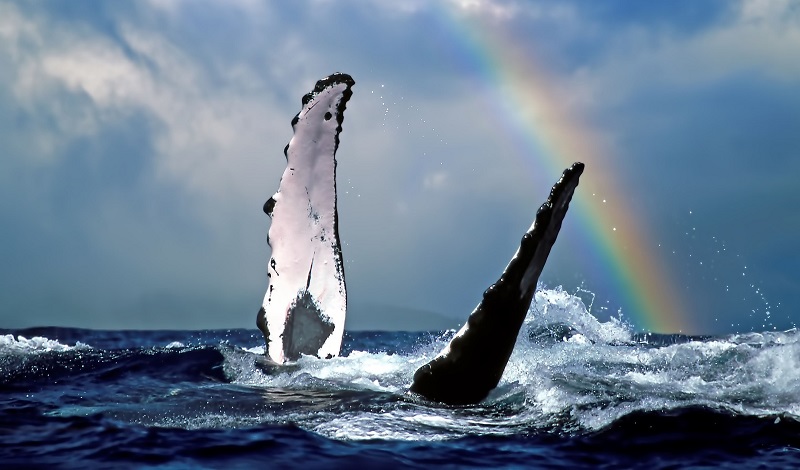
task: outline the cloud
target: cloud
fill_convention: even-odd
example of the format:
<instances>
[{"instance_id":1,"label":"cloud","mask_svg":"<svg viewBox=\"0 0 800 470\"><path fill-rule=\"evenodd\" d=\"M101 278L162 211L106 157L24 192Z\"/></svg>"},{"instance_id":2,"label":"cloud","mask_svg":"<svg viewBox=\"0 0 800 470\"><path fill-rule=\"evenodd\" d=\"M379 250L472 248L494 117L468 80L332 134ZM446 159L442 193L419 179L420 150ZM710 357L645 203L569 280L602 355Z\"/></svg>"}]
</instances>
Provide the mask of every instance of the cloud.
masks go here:
<instances>
[{"instance_id":1,"label":"cloud","mask_svg":"<svg viewBox=\"0 0 800 470\"><path fill-rule=\"evenodd\" d=\"M576 9L574 5L564 2L521 1L515 0L442 0L441 3L461 14L504 22L511 20L543 20L563 22L569 22L575 18Z\"/></svg>"},{"instance_id":2,"label":"cloud","mask_svg":"<svg viewBox=\"0 0 800 470\"><path fill-rule=\"evenodd\" d=\"M291 135L290 119L299 109L300 98L323 75L338 70L354 74L357 84L346 114L338 165L341 228L351 298L463 316L508 260L552 181L540 183L503 128L503 120L487 115L486 93L459 35L482 20L501 27L550 72L560 104L589 123L617 153L623 179L644 186L636 201L648 217L666 219L695 193L675 190L678 181L712 202L735 192L715 180L715 188L689 165L714 165L724 153L739 182L743 168L750 170L743 185L774 202L770 183L793 195L790 167L778 177L744 165L754 148L770 140L770 152L782 155L795 144L785 129L793 117L788 90L796 87L797 9L791 2L747 2L706 6L701 21L666 12L582 2L458 1L426 2L201 2L155 0L87 8L71 2L45 5L0 1L0 210L9 224L0 251L16 264L0 270L0 280L16 287L6 292L5 309L45 323L112 326L250 325L265 286L267 218L259 211L264 199L277 189L284 162L281 151ZM764 120L763 133L742 131ZM763 135L741 144L738 136Z\"/></svg>"},{"instance_id":3,"label":"cloud","mask_svg":"<svg viewBox=\"0 0 800 470\"><path fill-rule=\"evenodd\" d=\"M327 50L310 46L311 39L288 33L279 39L259 60L204 54L181 39L180 4L170 4L159 21L178 22L163 30L156 30L151 13L134 12L130 17L111 12L113 35L85 18L78 24L45 11L3 3L3 62L9 64L3 77L8 90L6 113L24 116L25 128L4 128L4 145L16 147L12 164L5 163L6 194L21 194L20 182L46 176L35 192L28 190L15 209L13 236L21 239L10 245L27 273L18 281L30 292L10 301L16 311L37 311L34 321L55 324L146 326L136 308L171 313L160 320L174 327L196 314L194 325L225 323L197 305L199 297L237 298L236 306L263 295L267 220L259 210L261 203L276 187L283 168L282 149L291 134L289 122L302 96L319 76L318 63ZM398 192L415 205L420 204L423 187L443 189L446 179L441 172L426 180L424 175L434 164L415 170L408 156L443 151L440 132L459 133L458 112L476 114L469 102L439 113L447 98L426 103L425 115L439 115L443 121L434 125L416 121L413 125L421 140L383 131L387 105L392 109L388 124L405 124L397 114L402 106L419 109L413 93L400 105L366 93L378 85L356 75L360 88L346 119L339 177L351 179L353 200L344 193L341 206L348 207L352 227L367 226L366 234L375 233L376 213L396 205ZM373 273L398 264L397 257L429 250L398 242L394 252L383 249L381 233L362 245L351 235L349 279L355 291L374 291L377 298L404 296L390 284L375 282ZM447 213L453 197L444 193L410 225L398 220L387 225L397 239L416 240L434 206ZM48 303L62 306L65 317L30 300L47 284L53 284ZM398 96L419 83L395 81ZM415 276L413 286L430 289L424 277ZM387 254L372 262L371 250ZM391 184L398 171L405 181ZM4 270L3 278L16 276L13 270ZM44 220L47 226L32 232ZM69 280L70 273L84 273Z\"/></svg>"},{"instance_id":4,"label":"cloud","mask_svg":"<svg viewBox=\"0 0 800 470\"><path fill-rule=\"evenodd\" d=\"M3 302L18 320L41 322L53 324L112 325L115 318L119 326L145 326L131 308L147 298L191 299L216 288L215 298L246 297L247 286L262 290L257 257L252 253L221 249L208 251L208 245L261 246L266 219L258 214L270 165L279 174L281 144L270 149L277 157L268 161L264 143L288 140L290 114L274 104L274 96L282 94L247 66L226 71L225 80L216 83L207 78L217 64L200 61L143 22L116 18L116 35L51 16L47 13L2 2L0 58L4 86L2 127L4 202L0 207L10 224L3 241L18 262L0 273L10 284L22 287ZM194 300L194 305L172 313L173 326L197 307ZM225 325L207 313L196 320ZM57 310L41 306L47 290L50 305L60 305ZM249 222L241 216L246 213L255 215ZM166 289L170 295L156 294Z\"/></svg>"},{"instance_id":5,"label":"cloud","mask_svg":"<svg viewBox=\"0 0 800 470\"><path fill-rule=\"evenodd\" d=\"M710 86L733 75L745 73L777 81L794 82L800 79L800 63L792 59L800 46L800 9L792 2L764 2L751 0L732 5L725 19L694 34L678 34L674 30L658 28L648 29L636 24L617 31L608 31L605 39L609 45L600 60L575 70L573 77L574 87L588 104L602 96L601 103L606 106L647 90L659 89L666 86L697 87Z\"/></svg>"},{"instance_id":6,"label":"cloud","mask_svg":"<svg viewBox=\"0 0 800 470\"><path fill-rule=\"evenodd\" d=\"M263 77L252 66L242 65L222 72L223 80L215 82L208 78L216 68L226 66L219 63L203 63L145 24L119 19L116 37L51 19L40 13L26 18L13 5L3 4L4 14L1 30L6 39L5 57L10 60L9 69L18 72L11 79L17 105L31 115L50 114L52 120L36 129L37 137L28 141L39 147L38 151L27 150L25 158L51 159L65 157L61 150L75 139L97 135L109 126L122 122L139 112L154 121L154 173L167 184L177 184L203 200L198 206L207 208L209 204L235 206L254 196L264 170L265 143L287 139L287 115L276 104L276 96L284 95L285 91ZM270 170L278 172L280 163L276 157ZM290 49L284 53L294 57L295 52Z\"/></svg>"}]
</instances>

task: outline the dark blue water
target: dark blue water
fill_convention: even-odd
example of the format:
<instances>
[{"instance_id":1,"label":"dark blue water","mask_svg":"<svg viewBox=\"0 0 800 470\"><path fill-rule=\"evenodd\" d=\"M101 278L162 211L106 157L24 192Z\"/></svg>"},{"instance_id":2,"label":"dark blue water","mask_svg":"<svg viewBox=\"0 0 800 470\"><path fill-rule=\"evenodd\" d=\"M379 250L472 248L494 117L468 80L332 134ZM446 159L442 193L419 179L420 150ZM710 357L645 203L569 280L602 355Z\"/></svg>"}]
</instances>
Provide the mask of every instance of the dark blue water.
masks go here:
<instances>
[{"instance_id":1,"label":"dark blue water","mask_svg":"<svg viewBox=\"0 0 800 470\"><path fill-rule=\"evenodd\" d=\"M711 338L636 335L619 322L599 323L576 299L555 290L537 297L532 318L527 322L499 388L480 406L452 407L426 402L406 392L415 369L436 354L451 333L354 332L346 334L342 357L329 360L306 358L282 369L268 369L260 363L263 347L260 332L248 330L208 331L102 331L56 328L0 331L0 466L215 468L258 467L266 468L409 467L675 468L691 466L787 468L800 467L800 335L796 331L759 333Z\"/></svg>"}]
</instances>

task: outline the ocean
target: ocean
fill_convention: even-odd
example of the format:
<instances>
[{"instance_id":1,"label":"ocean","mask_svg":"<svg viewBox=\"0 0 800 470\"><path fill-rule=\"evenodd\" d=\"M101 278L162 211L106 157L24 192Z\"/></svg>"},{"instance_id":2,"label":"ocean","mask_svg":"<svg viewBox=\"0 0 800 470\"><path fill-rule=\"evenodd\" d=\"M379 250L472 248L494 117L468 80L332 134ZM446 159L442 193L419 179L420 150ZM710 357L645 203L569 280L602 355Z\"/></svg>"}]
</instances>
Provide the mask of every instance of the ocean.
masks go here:
<instances>
[{"instance_id":1,"label":"ocean","mask_svg":"<svg viewBox=\"0 0 800 470\"><path fill-rule=\"evenodd\" d=\"M480 405L455 407L428 402L407 392L415 370L436 355L455 332L346 332L341 357L325 360L305 356L293 364L277 368L263 364L263 338L257 329L201 331L108 331L51 327L0 331L0 467L61 468L473 468L800 468L800 335L796 330L757 332L710 337L637 333L621 319L598 322L579 298L558 289L539 290L500 384Z\"/></svg>"}]
</instances>

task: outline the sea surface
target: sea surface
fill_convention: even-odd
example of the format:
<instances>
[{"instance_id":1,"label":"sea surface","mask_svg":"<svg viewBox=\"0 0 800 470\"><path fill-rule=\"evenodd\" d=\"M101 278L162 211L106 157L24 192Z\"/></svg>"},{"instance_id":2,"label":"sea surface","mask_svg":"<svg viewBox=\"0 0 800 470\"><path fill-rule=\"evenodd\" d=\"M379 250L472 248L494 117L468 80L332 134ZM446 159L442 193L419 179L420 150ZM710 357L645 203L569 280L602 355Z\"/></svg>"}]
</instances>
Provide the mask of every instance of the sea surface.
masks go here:
<instances>
[{"instance_id":1,"label":"sea surface","mask_svg":"<svg viewBox=\"0 0 800 470\"><path fill-rule=\"evenodd\" d=\"M428 402L407 392L415 370L438 352L455 332L352 332L345 335L342 356L328 360L306 357L291 365L273 369L263 364L263 340L258 330L168 331L103 331L53 327L0 331L0 467L103 468L448 468L490 467L497 468L800 468L800 334L796 331L752 333L713 337L639 334L617 318L603 323L593 317L579 298L557 289L539 291L499 387L480 405L457 407Z\"/></svg>"}]
</instances>

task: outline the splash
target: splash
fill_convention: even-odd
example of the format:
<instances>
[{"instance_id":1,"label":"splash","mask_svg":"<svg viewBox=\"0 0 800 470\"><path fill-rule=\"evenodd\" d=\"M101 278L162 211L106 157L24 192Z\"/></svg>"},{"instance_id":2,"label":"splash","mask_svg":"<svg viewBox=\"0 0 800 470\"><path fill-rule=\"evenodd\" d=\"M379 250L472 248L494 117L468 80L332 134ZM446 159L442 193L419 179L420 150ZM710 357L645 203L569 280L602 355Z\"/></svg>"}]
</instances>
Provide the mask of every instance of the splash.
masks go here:
<instances>
[{"instance_id":1,"label":"splash","mask_svg":"<svg viewBox=\"0 0 800 470\"><path fill-rule=\"evenodd\" d=\"M635 334L633 327L615 318L603 322L594 317L580 298L562 289L539 289L499 385L480 405L465 407L436 406L407 393L414 371L437 354L452 338L454 331L428 337L412 350L401 352L358 348L328 361L308 356L276 373L265 373L256 363L262 349L223 348L225 374L233 384L247 388L249 407L267 407L259 417L264 423L292 421L302 428L335 439L354 441L376 439L437 441L477 435L511 435L541 431L577 434L596 432L635 414L703 407L737 415L798 420L800 411L795 391L800 384L800 336L797 331L771 332L703 338ZM252 412L239 415L229 414L225 426L253 424ZM202 414L187 421L193 426L205 422Z\"/></svg>"}]
</instances>

